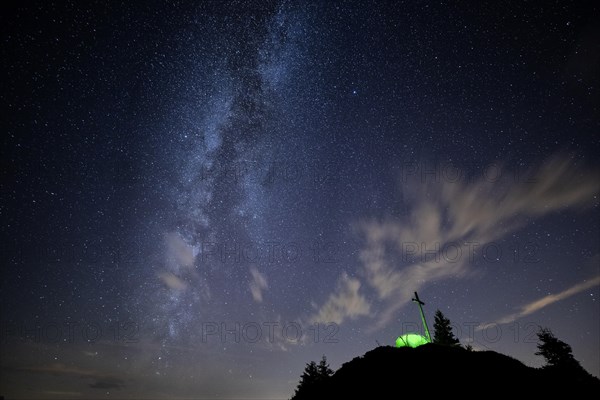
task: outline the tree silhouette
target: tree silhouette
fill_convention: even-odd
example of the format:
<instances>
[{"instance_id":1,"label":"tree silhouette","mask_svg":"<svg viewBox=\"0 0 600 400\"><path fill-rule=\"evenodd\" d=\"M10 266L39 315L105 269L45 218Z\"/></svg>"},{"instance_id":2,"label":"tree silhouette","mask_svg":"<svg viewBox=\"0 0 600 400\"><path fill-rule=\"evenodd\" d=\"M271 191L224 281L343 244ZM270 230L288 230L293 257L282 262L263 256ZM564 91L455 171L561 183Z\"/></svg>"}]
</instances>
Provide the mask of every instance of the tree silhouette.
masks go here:
<instances>
[{"instance_id":1,"label":"tree silhouette","mask_svg":"<svg viewBox=\"0 0 600 400\"><path fill-rule=\"evenodd\" d=\"M578 361L573 357L571 346L555 337L550 329L539 327L537 334L539 341L537 345L538 351L534 354L543 356L545 359L548 367L554 367L574 369L580 369L582 368Z\"/></svg>"},{"instance_id":2,"label":"tree silhouette","mask_svg":"<svg viewBox=\"0 0 600 400\"><path fill-rule=\"evenodd\" d=\"M317 367L318 375L319 379L325 379L333 375L334 371L330 368L326 358L324 354L323 356Z\"/></svg>"},{"instance_id":3,"label":"tree silhouette","mask_svg":"<svg viewBox=\"0 0 600 400\"><path fill-rule=\"evenodd\" d=\"M318 379L318 370L316 362L310 361L306 366L302 374L298 385L295 391L295 394L293 398L298 398L302 393L310 390L310 388L314 386Z\"/></svg>"},{"instance_id":4,"label":"tree silhouette","mask_svg":"<svg viewBox=\"0 0 600 400\"><path fill-rule=\"evenodd\" d=\"M291 399L298 400L308 398L313 398L318 393L320 384L321 384L333 374L333 370L329 366L326 358L324 355L318 365L315 361L310 361L306 366L302 374L294 395Z\"/></svg>"},{"instance_id":5,"label":"tree silhouette","mask_svg":"<svg viewBox=\"0 0 600 400\"><path fill-rule=\"evenodd\" d=\"M433 342L438 344L449 345L458 345L459 341L453 334L451 325L449 319L445 317L443 313L439 309L435 311L434 320L434 337Z\"/></svg>"}]
</instances>

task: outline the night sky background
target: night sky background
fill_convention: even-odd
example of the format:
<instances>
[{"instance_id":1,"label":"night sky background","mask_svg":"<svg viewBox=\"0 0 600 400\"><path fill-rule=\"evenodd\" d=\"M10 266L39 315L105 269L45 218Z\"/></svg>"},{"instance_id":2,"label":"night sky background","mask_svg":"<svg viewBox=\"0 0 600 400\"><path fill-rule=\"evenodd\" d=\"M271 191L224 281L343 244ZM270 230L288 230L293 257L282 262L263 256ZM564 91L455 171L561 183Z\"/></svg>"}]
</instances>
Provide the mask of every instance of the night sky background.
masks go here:
<instances>
[{"instance_id":1,"label":"night sky background","mask_svg":"<svg viewBox=\"0 0 600 400\"><path fill-rule=\"evenodd\" d=\"M290 398L306 363L326 355L333 369L380 344L391 345L400 333L421 330L419 313L409 298L418 290L431 326L438 307L452 321L461 343L502 352L533 366L542 366L543 358L534 355L537 325L548 327L572 347L575 356L589 373L600 376L600 232L599 169L600 31L598 7L590 1L538 2L293 2L141 2L21 2L4 6L0 16L1 114L0 244L1 278L0 396L19 398Z\"/></svg>"}]
</instances>

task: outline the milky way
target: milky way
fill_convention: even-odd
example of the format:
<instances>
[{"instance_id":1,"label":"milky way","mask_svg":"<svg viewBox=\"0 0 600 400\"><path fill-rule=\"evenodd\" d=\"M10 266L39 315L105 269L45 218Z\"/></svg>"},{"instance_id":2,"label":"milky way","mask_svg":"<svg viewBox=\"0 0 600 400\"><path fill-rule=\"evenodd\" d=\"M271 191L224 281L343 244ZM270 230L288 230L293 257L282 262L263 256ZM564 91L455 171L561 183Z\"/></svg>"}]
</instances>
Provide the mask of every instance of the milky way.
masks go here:
<instances>
[{"instance_id":1,"label":"milky way","mask_svg":"<svg viewBox=\"0 0 600 400\"><path fill-rule=\"evenodd\" d=\"M156 243L161 250L156 256L157 275L168 288L151 292L150 299L143 295L144 302L150 305L148 315L160 326L167 327L163 344L171 340L197 341L205 321L242 320L253 311L249 288L250 276L261 277L252 292L262 300L257 291L266 288L265 278L259 271L280 260L283 243L279 238L276 221L268 221L268 214L274 210L273 199L282 180L294 178L287 167L291 159L277 160L279 146L277 137L289 130L286 120L287 110L280 105L285 99L289 75L299 68L301 51L297 49L302 22L294 11L278 7L271 15L255 20L252 16L242 30L224 34L238 37L224 40L225 54L215 54L209 64L220 66L207 72L210 77L208 90L197 94L203 99L194 108L187 103L166 118L181 123L172 133L182 137L185 144L162 156L167 165L171 159L177 160L177 167L164 186L169 194L168 213L173 217L166 226L155 225L165 230L164 243ZM267 226L269 222L274 224L269 233Z\"/></svg>"}]
</instances>

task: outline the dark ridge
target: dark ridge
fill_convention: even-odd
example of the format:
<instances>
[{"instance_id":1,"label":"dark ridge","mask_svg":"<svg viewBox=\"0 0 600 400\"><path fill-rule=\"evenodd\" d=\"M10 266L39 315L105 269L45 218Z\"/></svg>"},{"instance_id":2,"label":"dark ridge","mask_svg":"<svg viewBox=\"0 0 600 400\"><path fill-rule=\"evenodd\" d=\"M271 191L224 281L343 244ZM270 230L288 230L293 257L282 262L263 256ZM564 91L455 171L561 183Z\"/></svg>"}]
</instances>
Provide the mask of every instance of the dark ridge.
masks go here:
<instances>
[{"instance_id":1,"label":"dark ridge","mask_svg":"<svg viewBox=\"0 0 600 400\"><path fill-rule=\"evenodd\" d=\"M554 395L567 390L570 396L577 394L600 392L600 381L582 369L532 368L513 358L493 351L469 351L463 348L432 344L427 344L416 348L398 348L387 346L378 347L342 365L333 376L296 394L293 400L354 398L363 399L398 399L410 394L428 397L434 395L459 396L463 395L467 397L497 395L505 396L542 395Z\"/></svg>"}]
</instances>

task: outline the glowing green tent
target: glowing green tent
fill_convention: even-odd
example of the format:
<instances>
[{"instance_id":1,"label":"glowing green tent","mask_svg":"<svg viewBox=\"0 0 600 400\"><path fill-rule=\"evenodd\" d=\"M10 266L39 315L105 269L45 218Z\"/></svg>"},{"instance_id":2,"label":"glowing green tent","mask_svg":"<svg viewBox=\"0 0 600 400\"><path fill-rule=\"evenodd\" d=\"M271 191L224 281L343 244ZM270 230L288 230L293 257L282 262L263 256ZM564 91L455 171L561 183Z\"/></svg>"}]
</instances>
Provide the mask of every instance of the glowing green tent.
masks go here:
<instances>
[{"instance_id":1,"label":"glowing green tent","mask_svg":"<svg viewBox=\"0 0 600 400\"><path fill-rule=\"evenodd\" d=\"M408 333L402 335L397 338L395 343L397 347L409 347L414 348L430 342L424 336L414 333Z\"/></svg>"}]
</instances>

